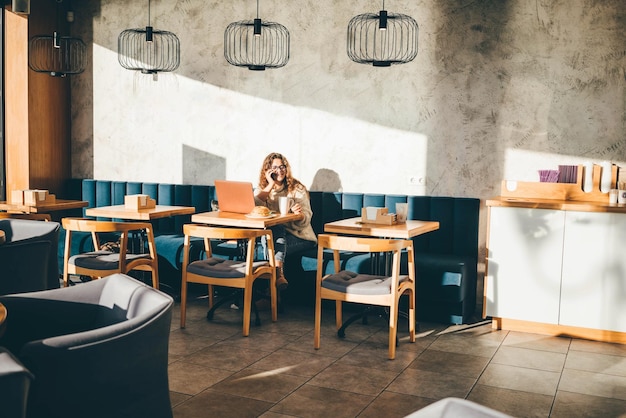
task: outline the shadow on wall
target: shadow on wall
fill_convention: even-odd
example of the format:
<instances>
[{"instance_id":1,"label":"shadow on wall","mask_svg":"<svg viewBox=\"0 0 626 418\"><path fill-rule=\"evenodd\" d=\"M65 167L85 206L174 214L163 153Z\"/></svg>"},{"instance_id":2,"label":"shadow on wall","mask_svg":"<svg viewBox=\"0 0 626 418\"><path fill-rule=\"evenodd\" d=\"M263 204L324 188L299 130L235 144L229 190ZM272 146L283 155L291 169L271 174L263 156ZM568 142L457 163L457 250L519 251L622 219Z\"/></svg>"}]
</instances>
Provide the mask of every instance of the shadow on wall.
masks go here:
<instances>
[{"instance_id":1,"label":"shadow on wall","mask_svg":"<svg viewBox=\"0 0 626 418\"><path fill-rule=\"evenodd\" d=\"M330 169L323 168L318 170L314 177L311 185L309 189L311 191L340 192L343 191L341 180L336 172Z\"/></svg>"},{"instance_id":2,"label":"shadow on wall","mask_svg":"<svg viewBox=\"0 0 626 418\"><path fill-rule=\"evenodd\" d=\"M225 158L185 145L183 145L183 154L182 174L183 184L213 185L215 179L224 179L226 175L226 162Z\"/></svg>"}]
</instances>

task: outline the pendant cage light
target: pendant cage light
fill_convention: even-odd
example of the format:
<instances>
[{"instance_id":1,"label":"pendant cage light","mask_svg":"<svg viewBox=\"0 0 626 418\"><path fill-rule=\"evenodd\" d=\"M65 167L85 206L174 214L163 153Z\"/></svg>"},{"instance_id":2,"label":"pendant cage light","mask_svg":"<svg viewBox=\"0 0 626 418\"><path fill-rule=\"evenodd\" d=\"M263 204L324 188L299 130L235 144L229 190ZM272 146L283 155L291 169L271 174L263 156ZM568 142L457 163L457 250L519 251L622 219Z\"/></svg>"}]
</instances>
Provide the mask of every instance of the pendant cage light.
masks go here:
<instances>
[{"instance_id":1,"label":"pendant cage light","mask_svg":"<svg viewBox=\"0 0 626 418\"><path fill-rule=\"evenodd\" d=\"M364 64L371 64L377 67L386 67L396 64L408 63L414 59L418 52L418 36L419 28L417 23L412 17L402 14L388 13L382 1L382 9L379 14L368 13L355 16L349 22L347 32L347 54L352 61Z\"/></svg>"},{"instance_id":2,"label":"pendant cage light","mask_svg":"<svg viewBox=\"0 0 626 418\"><path fill-rule=\"evenodd\" d=\"M263 21L259 18L259 0L257 0L257 17L253 20L240 21L231 23L227 26L224 35L224 57L231 65L245 67L251 70L261 71L267 68L277 68L285 66L289 59L290 34L286 27L278 23Z\"/></svg>"},{"instance_id":3,"label":"pendant cage light","mask_svg":"<svg viewBox=\"0 0 626 418\"><path fill-rule=\"evenodd\" d=\"M124 69L140 71L145 74L156 74L159 72L171 72L176 70L180 64L180 42L178 37L172 32L154 29L150 24L150 0L148 0L148 25L143 29L139 28L123 30L118 37L118 61Z\"/></svg>"},{"instance_id":4,"label":"pendant cage light","mask_svg":"<svg viewBox=\"0 0 626 418\"><path fill-rule=\"evenodd\" d=\"M29 68L35 72L46 73L56 77L63 77L82 73L85 69L86 55L86 46L82 39L69 36L63 36L59 33L60 11L60 6L63 0L56 0L56 12L57 30L51 35L35 35L29 41L29 54L28 58ZM67 16L70 23L73 18L73 14L69 10Z\"/></svg>"}]
</instances>

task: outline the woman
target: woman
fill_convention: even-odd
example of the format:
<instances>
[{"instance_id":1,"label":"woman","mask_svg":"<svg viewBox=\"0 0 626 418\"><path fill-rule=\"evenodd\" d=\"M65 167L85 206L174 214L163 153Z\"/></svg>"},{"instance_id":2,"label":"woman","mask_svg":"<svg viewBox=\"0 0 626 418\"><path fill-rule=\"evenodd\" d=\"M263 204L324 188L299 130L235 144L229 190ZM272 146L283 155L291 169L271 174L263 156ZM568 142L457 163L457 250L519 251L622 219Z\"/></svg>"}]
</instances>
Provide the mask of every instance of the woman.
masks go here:
<instances>
[{"instance_id":1,"label":"woman","mask_svg":"<svg viewBox=\"0 0 626 418\"><path fill-rule=\"evenodd\" d=\"M279 212L279 197L284 196L291 198L293 202L290 211L294 213L303 215L301 220L275 226L271 228L274 240L276 267L277 265L277 280L276 284L279 290L287 289L288 282L284 275L283 266L287 251L295 251L312 247L316 244L317 238L311 226L312 212L307 189L301 182L292 177L291 169L288 160L279 153L270 153L264 160L260 172L259 185L255 192L257 204L266 206L273 211Z\"/></svg>"}]
</instances>

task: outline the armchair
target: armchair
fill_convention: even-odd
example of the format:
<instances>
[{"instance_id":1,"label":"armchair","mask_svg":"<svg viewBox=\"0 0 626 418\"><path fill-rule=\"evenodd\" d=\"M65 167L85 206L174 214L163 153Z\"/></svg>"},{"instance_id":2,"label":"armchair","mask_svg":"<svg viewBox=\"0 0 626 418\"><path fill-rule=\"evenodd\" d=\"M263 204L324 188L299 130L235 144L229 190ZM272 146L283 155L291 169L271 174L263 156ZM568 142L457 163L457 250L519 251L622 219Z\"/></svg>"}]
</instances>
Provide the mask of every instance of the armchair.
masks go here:
<instances>
[{"instance_id":1,"label":"armchair","mask_svg":"<svg viewBox=\"0 0 626 418\"><path fill-rule=\"evenodd\" d=\"M33 376L11 353L2 347L0 347L0 409L4 418L22 418L26 416L26 411L28 392Z\"/></svg>"},{"instance_id":2,"label":"armchair","mask_svg":"<svg viewBox=\"0 0 626 418\"><path fill-rule=\"evenodd\" d=\"M173 301L171 297L124 274L116 274L68 288L1 296L0 301L8 310L5 333L0 339L0 344L11 350L35 377L28 398L28 418L137 417L172 418L168 381L168 343Z\"/></svg>"},{"instance_id":3,"label":"armchair","mask_svg":"<svg viewBox=\"0 0 626 418\"><path fill-rule=\"evenodd\" d=\"M60 224L56 222L45 222L33 220L8 218L0 220L0 230L4 232L6 242L0 246L0 260L8 260L0 263L5 269L0 280L0 294L15 292L24 292L60 288L57 252L60 228Z\"/></svg>"}]
</instances>

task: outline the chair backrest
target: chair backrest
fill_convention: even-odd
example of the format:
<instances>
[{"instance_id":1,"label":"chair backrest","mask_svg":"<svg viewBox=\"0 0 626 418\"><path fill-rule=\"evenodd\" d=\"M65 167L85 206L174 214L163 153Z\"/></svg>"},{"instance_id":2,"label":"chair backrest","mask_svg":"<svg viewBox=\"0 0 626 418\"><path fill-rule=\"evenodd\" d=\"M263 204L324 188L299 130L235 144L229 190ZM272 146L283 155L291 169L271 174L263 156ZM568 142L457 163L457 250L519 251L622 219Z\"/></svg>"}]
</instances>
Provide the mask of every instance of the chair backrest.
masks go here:
<instances>
[{"instance_id":1,"label":"chair backrest","mask_svg":"<svg viewBox=\"0 0 626 418\"><path fill-rule=\"evenodd\" d=\"M85 218L63 218L62 223L64 228L71 231L92 232L125 232L146 229L152 229L152 225L147 222L125 222L101 221Z\"/></svg>"},{"instance_id":2,"label":"chair backrest","mask_svg":"<svg viewBox=\"0 0 626 418\"><path fill-rule=\"evenodd\" d=\"M369 238L354 236L343 236L324 234L318 235L318 246L333 250L337 250L357 252L387 252L398 251L407 248L411 245L411 241L394 239Z\"/></svg>"},{"instance_id":3,"label":"chair backrest","mask_svg":"<svg viewBox=\"0 0 626 418\"><path fill-rule=\"evenodd\" d=\"M148 245L152 247L154 243L153 228L151 224L147 222L124 222L102 221L84 218L62 218L62 224L65 230L69 232L66 236L66 249L71 251L71 243L67 244L71 239L71 232L86 232L91 233L93 242L96 250L100 248L100 239L99 234L104 233L121 233L123 238L120 243L120 253L125 253L128 246L128 232L143 230L147 231L148 237Z\"/></svg>"},{"instance_id":4,"label":"chair backrest","mask_svg":"<svg viewBox=\"0 0 626 418\"><path fill-rule=\"evenodd\" d=\"M267 248L269 260L274 258L274 251L272 233L271 229L228 228L212 227L204 225L194 224L185 224L183 227L183 232L185 235L185 246L189 247L191 237L204 238L204 247L207 257L212 256L212 250L210 240L247 240L247 260L251 261L254 258L255 240L260 237L266 236L268 244ZM185 251L183 263L188 264L189 250Z\"/></svg>"}]
</instances>

